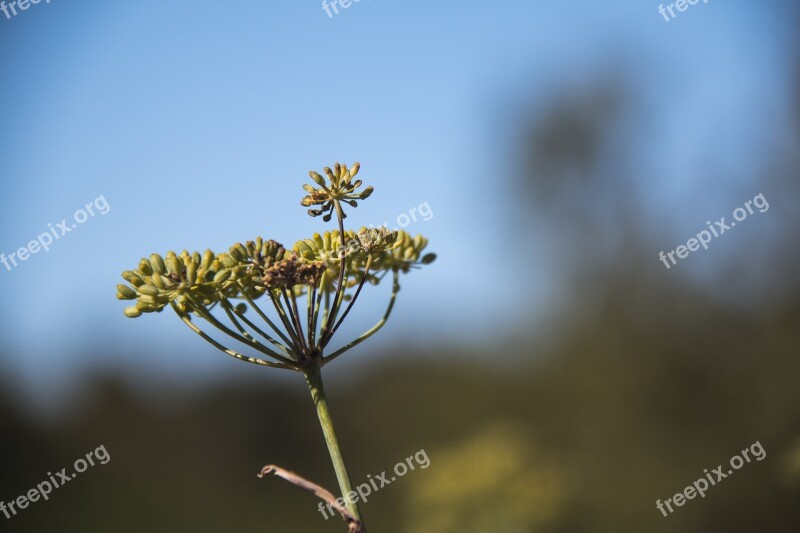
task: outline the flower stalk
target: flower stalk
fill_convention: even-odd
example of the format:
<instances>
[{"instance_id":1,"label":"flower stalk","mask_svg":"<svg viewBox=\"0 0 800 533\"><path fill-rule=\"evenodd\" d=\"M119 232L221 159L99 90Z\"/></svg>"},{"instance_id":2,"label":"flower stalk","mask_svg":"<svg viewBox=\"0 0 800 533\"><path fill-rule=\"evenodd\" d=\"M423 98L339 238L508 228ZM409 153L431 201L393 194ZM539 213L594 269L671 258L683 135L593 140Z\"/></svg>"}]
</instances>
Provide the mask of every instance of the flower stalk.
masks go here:
<instances>
[{"instance_id":1,"label":"flower stalk","mask_svg":"<svg viewBox=\"0 0 800 533\"><path fill-rule=\"evenodd\" d=\"M311 396L315 405L320 424L334 469L342 496L345 497L346 507L352 516L363 523L357 503L347 498L348 493L353 492L351 483L329 409L322 379L320 367L312 367L304 372Z\"/></svg>"},{"instance_id":2,"label":"flower stalk","mask_svg":"<svg viewBox=\"0 0 800 533\"><path fill-rule=\"evenodd\" d=\"M257 365L295 371L305 376L342 494L347 502L343 517L352 531L365 531L358 506L347 497L352 488L327 402L321 374L322 367L367 339L383 327L392 311L400 287L399 275L434 261L435 255L422 253L428 242L423 236L385 228L362 228L357 232L344 229L345 206L355 207L373 193L371 185L361 190L362 181L354 179L360 168L358 162L351 167L337 163L333 168L324 168L325 177L313 171L308 173L317 186L303 185L307 194L300 203L310 208L307 214L330 222L335 213L337 228L297 242L290 250L275 240L258 239L232 245L227 252L168 252L165 257L155 253L141 260L136 269L123 272L122 276L127 283L117 285L117 299L136 301L123 312L130 318L161 311L169 305L189 329L216 348L234 358ZM392 290L384 316L371 328L326 356L327 348L367 284L376 285L391 272ZM231 348L200 327L198 323L211 326L220 334L259 354L257 358ZM319 486L305 480L298 485L319 494ZM257 303L262 297L270 302L262 308ZM271 465L273 472L289 472ZM270 303L275 313L271 318L268 314ZM285 479L295 479L300 477L286 474ZM300 310L304 300L307 309ZM251 308L256 317L247 314Z\"/></svg>"}]
</instances>

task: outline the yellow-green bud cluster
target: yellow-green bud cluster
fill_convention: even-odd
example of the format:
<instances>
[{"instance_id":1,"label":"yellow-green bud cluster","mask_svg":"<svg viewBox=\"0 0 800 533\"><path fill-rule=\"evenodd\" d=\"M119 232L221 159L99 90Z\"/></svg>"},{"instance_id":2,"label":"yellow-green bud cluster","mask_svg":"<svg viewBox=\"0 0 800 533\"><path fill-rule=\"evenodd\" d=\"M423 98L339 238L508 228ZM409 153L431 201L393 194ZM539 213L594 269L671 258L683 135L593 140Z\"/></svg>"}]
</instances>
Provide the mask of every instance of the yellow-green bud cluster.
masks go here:
<instances>
[{"instance_id":1,"label":"yellow-green bud cluster","mask_svg":"<svg viewBox=\"0 0 800 533\"><path fill-rule=\"evenodd\" d=\"M321 206L316 209L309 209L308 214L315 217L321 215L326 222L330 220L336 201L346 203L353 207L357 207L357 200L363 200L369 197L373 191L373 187L369 186L360 192L355 192L362 184L361 180L352 181L360 169L360 165L357 161L351 168L337 162L332 169L328 167L323 168L328 180L313 170L308 173L319 189L309 184L303 186L304 190L309 194L301 200L301 205L308 207L313 206Z\"/></svg>"},{"instance_id":2,"label":"yellow-green bud cluster","mask_svg":"<svg viewBox=\"0 0 800 533\"><path fill-rule=\"evenodd\" d=\"M327 267L322 288L326 290L335 290L333 281L338 278L341 256L345 255L345 276L359 278L366 265L367 258L371 256L369 281L375 284L378 280L377 276L382 272L396 270L407 272L412 266L432 263L435 259L435 254L421 255L428 242L421 234L414 237L402 230L389 230L383 227L377 228L361 228L358 233L349 230L345 230L344 247L342 246L339 230L327 231L322 234L316 233L312 238L299 241L292 247L298 255L308 261L325 261Z\"/></svg>"},{"instance_id":3,"label":"yellow-green bud cluster","mask_svg":"<svg viewBox=\"0 0 800 533\"><path fill-rule=\"evenodd\" d=\"M432 263L436 259L436 255L432 253L422 255L423 250L427 247L428 239L419 234L413 237L406 232L401 230L398 237L398 245L382 257L381 267L387 270L400 271L406 273L414 266L425 265Z\"/></svg>"},{"instance_id":4,"label":"yellow-green bud cluster","mask_svg":"<svg viewBox=\"0 0 800 533\"><path fill-rule=\"evenodd\" d=\"M165 257L155 254L140 261L137 269L123 272L122 276L128 284L117 285L117 299L135 300L135 304L123 310L127 317L137 317L144 313L158 312L171 303L181 312L195 312L220 302L229 310L228 298L256 299L267 293L274 297L286 289L297 295L313 288L325 292L337 291L339 280L343 280L342 290L360 283L366 273L366 279L376 285L386 272L408 272L411 267L432 262L435 258L434 254L421 255L428 241L420 235L413 237L404 231L380 228L362 228L357 232L346 230L343 235L337 230L316 233L310 238L299 241L288 251L277 241L260 238L231 246L227 252L216 254L207 249L204 253L183 251L179 255L170 250ZM342 202L355 207L358 200L368 198L373 190L371 186L357 193L363 182L354 179L360 168L357 162L350 168L337 162L333 169L324 168L327 179L313 171L309 174L319 188L308 185L303 186L309 194L301 201L304 206L322 206L308 212L314 216L326 213L325 220L329 220L335 208L340 219L345 215L340 209Z\"/></svg>"},{"instance_id":5,"label":"yellow-green bud cluster","mask_svg":"<svg viewBox=\"0 0 800 533\"><path fill-rule=\"evenodd\" d=\"M227 297L242 297L242 286L250 298L256 298L262 295L269 286L263 282L265 271L276 263L284 260L286 253L283 245L273 240L265 240L259 237L252 241L248 241L243 244L239 243L234 244L229 250L225 266L230 270L230 276L225 280L220 288Z\"/></svg>"},{"instance_id":6,"label":"yellow-green bud cluster","mask_svg":"<svg viewBox=\"0 0 800 533\"><path fill-rule=\"evenodd\" d=\"M124 314L129 317L138 317L143 313L158 312L171 302L175 302L183 309L193 300L201 305L209 305L214 301L218 285L222 279L226 277L225 268L220 258L208 249L202 255L198 252L190 253L184 250L179 255L170 250L165 259L157 253L141 260L137 269L123 272L122 276L130 285L117 285L117 298L124 300L136 300L136 304L125 309Z\"/></svg>"}]
</instances>

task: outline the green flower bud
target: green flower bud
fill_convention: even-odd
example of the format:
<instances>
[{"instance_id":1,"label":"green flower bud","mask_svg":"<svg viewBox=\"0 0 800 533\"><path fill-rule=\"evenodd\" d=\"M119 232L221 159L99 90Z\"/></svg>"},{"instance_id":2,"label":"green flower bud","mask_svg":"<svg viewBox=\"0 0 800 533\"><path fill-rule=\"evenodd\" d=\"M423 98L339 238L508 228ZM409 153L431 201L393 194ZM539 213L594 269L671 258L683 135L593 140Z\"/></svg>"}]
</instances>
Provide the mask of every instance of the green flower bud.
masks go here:
<instances>
[{"instance_id":1,"label":"green flower bud","mask_svg":"<svg viewBox=\"0 0 800 533\"><path fill-rule=\"evenodd\" d=\"M325 181L323 177L319 174L313 171L309 171L309 175L318 185L323 186L325 185ZM326 173L330 171L330 169L326 169Z\"/></svg>"},{"instance_id":2,"label":"green flower bud","mask_svg":"<svg viewBox=\"0 0 800 533\"><path fill-rule=\"evenodd\" d=\"M237 262L231 255L227 254L220 254L218 257L219 260L225 267L230 268L236 266Z\"/></svg>"},{"instance_id":3,"label":"green flower bud","mask_svg":"<svg viewBox=\"0 0 800 533\"><path fill-rule=\"evenodd\" d=\"M135 306L140 312L145 313L151 313L157 311L161 307L158 305L149 303L145 303L139 300Z\"/></svg>"},{"instance_id":4,"label":"green flower bud","mask_svg":"<svg viewBox=\"0 0 800 533\"><path fill-rule=\"evenodd\" d=\"M142 312L141 310L134 306L130 306L130 307L125 308L123 312L125 316L131 318L135 318L141 316Z\"/></svg>"},{"instance_id":5,"label":"green flower bud","mask_svg":"<svg viewBox=\"0 0 800 533\"><path fill-rule=\"evenodd\" d=\"M155 286L148 284L144 284L137 289L140 294L145 295L152 296L154 297L159 295L159 290Z\"/></svg>"},{"instance_id":6,"label":"green flower bud","mask_svg":"<svg viewBox=\"0 0 800 533\"><path fill-rule=\"evenodd\" d=\"M156 295L140 294L139 297L139 302L145 304L152 306L159 306L163 304L168 303L168 298L162 297Z\"/></svg>"},{"instance_id":7,"label":"green flower bud","mask_svg":"<svg viewBox=\"0 0 800 533\"><path fill-rule=\"evenodd\" d=\"M150 257L150 264L153 272L160 274L164 274L166 271L166 266L163 259L160 255L154 253Z\"/></svg>"},{"instance_id":8,"label":"green flower bud","mask_svg":"<svg viewBox=\"0 0 800 533\"><path fill-rule=\"evenodd\" d=\"M303 241L299 241L294 248L297 253L302 257L309 260L314 259L314 253L312 249L308 244Z\"/></svg>"},{"instance_id":9,"label":"green flower bud","mask_svg":"<svg viewBox=\"0 0 800 533\"><path fill-rule=\"evenodd\" d=\"M183 263L177 256L174 252L170 251L167 256L166 263L167 269L170 274L181 275L183 268Z\"/></svg>"},{"instance_id":10,"label":"green flower bud","mask_svg":"<svg viewBox=\"0 0 800 533\"><path fill-rule=\"evenodd\" d=\"M159 289L164 289L166 288L166 284L164 280L164 276L159 274L156 274L150 277L150 283Z\"/></svg>"},{"instance_id":11,"label":"green flower bud","mask_svg":"<svg viewBox=\"0 0 800 533\"><path fill-rule=\"evenodd\" d=\"M235 243L230 249L231 256L232 256L238 261L243 261L248 258L249 255L247 249L240 243Z\"/></svg>"},{"instance_id":12,"label":"green flower bud","mask_svg":"<svg viewBox=\"0 0 800 533\"><path fill-rule=\"evenodd\" d=\"M368 198L372 193L374 189L372 186L367 186L359 195L359 199L364 200Z\"/></svg>"},{"instance_id":13,"label":"green flower bud","mask_svg":"<svg viewBox=\"0 0 800 533\"><path fill-rule=\"evenodd\" d=\"M145 283L145 282L141 275L133 271L125 271L121 274L123 278L130 283L135 287L137 287Z\"/></svg>"},{"instance_id":14,"label":"green flower bud","mask_svg":"<svg viewBox=\"0 0 800 533\"><path fill-rule=\"evenodd\" d=\"M225 269L227 270L222 270L216 273L213 280L214 283L221 283L227 280L231 275L231 270Z\"/></svg>"},{"instance_id":15,"label":"green flower bud","mask_svg":"<svg viewBox=\"0 0 800 533\"><path fill-rule=\"evenodd\" d=\"M207 270L211 264L214 259L214 255L212 251L207 249L204 253L203 256L202 260L201 265L202 268Z\"/></svg>"},{"instance_id":16,"label":"green flower bud","mask_svg":"<svg viewBox=\"0 0 800 533\"><path fill-rule=\"evenodd\" d=\"M187 265L186 272L186 277L189 284L194 284L197 279L197 268L198 270L197 262L191 262Z\"/></svg>"},{"instance_id":17,"label":"green flower bud","mask_svg":"<svg viewBox=\"0 0 800 533\"><path fill-rule=\"evenodd\" d=\"M135 291L128 286L123 284L117 284L117 298L121 300L131 300L135 299L137 295Z\"/></svg>"},{"instance_id":18,"label":"green flower bud","mask_svg":"<svg viewBox=\"0 0 800 533\"><path fill-rule=\"evenodd\" d=\"M149 276L153 274L153 271L151 267L150 263L147 259L143 258L140 262L138 268L141 273L146 276Z\"/></svg>"}]
</instances>

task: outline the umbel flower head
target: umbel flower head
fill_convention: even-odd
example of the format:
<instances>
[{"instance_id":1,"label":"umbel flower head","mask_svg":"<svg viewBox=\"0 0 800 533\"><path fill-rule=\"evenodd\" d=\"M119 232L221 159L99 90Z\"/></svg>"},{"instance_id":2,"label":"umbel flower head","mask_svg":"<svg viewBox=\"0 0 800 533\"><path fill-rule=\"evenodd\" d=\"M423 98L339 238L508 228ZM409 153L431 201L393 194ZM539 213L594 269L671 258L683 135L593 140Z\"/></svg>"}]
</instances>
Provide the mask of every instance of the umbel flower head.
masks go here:
<instances>
[{"instance_id":1,"label":"umbel flower head","mask_svg":"<svg viewBox=\"0 0 800 533\"><path fill-rule=\"evenodd\" d=\"M306 207L315 206L321 206L316 209L309 209L308 214L315 217L321 215L326 222L331 220L333 210L335 209L342 220L346 217L339 203L344 202L357 208L357 200L364 200L372 194L373 188L369 186L359 193L355 191L363 184L361 180L352 181L358 173L360 166L358 162L348 169L346 165L337 162L332 169L325 166L324 171L328 179L313 171L308 172L310 176L319 187L316 188L309 184L302 186L309 194L301 200L301 204Z\"/></svg>"},{"instance_id":2,"label":"umbel flower head","mask_svg":"<svg viewBox=\"0 0 800 533\"><path fill-rule=\"evenodd\" d=\"M384 228L362 228L358 231L344 230L344 203L354 208L373 193L372 186L360 190L363 182L354 179L359 170L358 162L351 167L337 163L333 169L324 168L327 179L313 171L309 174L318 186L304 185L307 194L301 202L313 217L321 215L326 223L336 214L338 228L299 241L288 249L275 240L258 238L231 246L227 252L168 252L165 257L155 254L140 261L136 269L123 272L126 284L117 285L117 298L136 302L123 311L126 316L134 318L146 313L160 312L169 306L189 329L218 349L235 358L258 365L294 370L304 374L315 405L342 494L350 494L352 490L327 406L320 368L382 329L391 314L400 287L399 276L434 261L435 254L423 254L428 242L421 234L414 237L403 231ZM377 286L388 274L393 279L387 309L377 323L358 337L329 353L329 343L353 307L366 283ZM339 509L352 533L365 531L355 502L347 502L346 509ZM259 355L246 355L217 340L220 335ZM209 331L217 332L216 339Z\"/></svg>"},{"instance_id":3,"label":"umbel flower head","mask_svg":"<svg viewBox=\"0 0 800 533\"><path fill-rule=\"evenodd\" d=\"M372 194L370 185L359 192L362 181L353 179L361 167L356 162L351 168L337 162L333 168L324 168L327 180L314 171L309 173L319 188L306 185L302 205L319 207L308 211L313 217L322 214L326 222L336 213L339 228L315 234L288 249L275 240L258 238L231 246L227 252L168 252L165 257L155 254L140 261L136 269L123 272L122 276L128 284L117 285L117 298L136 302L124 310L124 315L134 318L146 313L159 312L169 305L190 329L229 355L256 364L306 371L310 365L321 367L378 331L390 316L399 288L399 275L434 261L435 254L422 254L429 241L420 235L414 237L401 230L390 230L384 227L344 231L342 202L354 207ZM325 354L329 342L353 306L366 282L377 286L388 274L394 279L386 312L374 327L330 354ZM265 359L247 356L224 345L197 324L205 324L247 348L269 357Z\"/></svg>"}]
</instances>

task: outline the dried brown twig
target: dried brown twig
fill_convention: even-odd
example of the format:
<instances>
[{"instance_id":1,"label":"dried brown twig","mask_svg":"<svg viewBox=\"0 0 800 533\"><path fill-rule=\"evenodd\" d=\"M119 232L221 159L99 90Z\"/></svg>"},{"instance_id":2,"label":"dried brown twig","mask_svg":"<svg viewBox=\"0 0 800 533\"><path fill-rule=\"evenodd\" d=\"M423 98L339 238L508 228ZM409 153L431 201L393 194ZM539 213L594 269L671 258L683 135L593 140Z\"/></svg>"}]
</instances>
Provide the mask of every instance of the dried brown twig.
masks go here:
<instances>
[{"instance_id":1,"label":"dried brown twig","mask_svg":"<svg viewBox=\"0 0 800 533\"><path fill-rule=\"evenodd\" d=\"M274 475L281 478L302 489L313 494L324 501L332 508L339 512L343 519L347 524L349 529L349 533L366 533L366 530L362 523L357 519L344 507L338 504L334 495L326 489L292 472L275 465L266 465L261 470L257 477L262 478L268 475Z\"/></svg>"}]
</instances>

